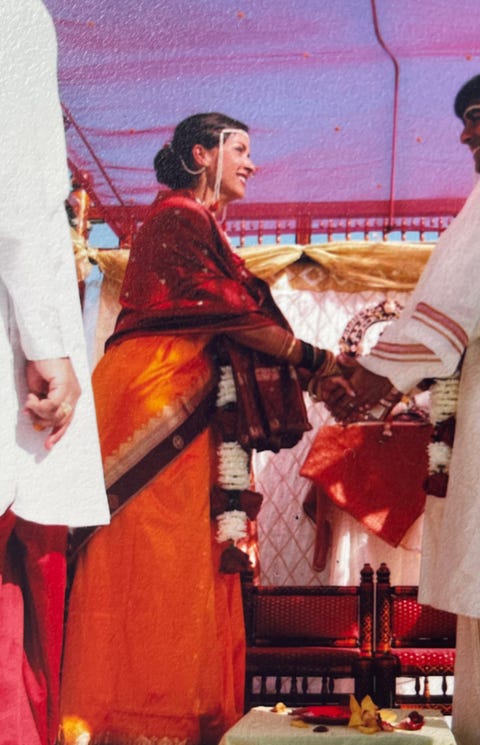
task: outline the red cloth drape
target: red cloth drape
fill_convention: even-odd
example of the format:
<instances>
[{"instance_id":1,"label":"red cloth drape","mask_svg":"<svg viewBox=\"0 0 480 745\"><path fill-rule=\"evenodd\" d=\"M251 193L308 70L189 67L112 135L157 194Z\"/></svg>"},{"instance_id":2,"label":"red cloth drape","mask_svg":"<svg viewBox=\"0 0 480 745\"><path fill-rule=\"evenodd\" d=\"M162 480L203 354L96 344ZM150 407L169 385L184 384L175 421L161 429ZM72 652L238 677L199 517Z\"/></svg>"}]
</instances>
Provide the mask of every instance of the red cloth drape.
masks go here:
<instances>
[{"instance_id":1,"label":"red cloth drape","mask_svg":"<svg viewBox=\"0 0 480 745\"><path fill-rule=\"evenodd\" d=\"M274 302L268 284L255 276L247 269L242 259L233 253L213 214L195 200L189 191L178 190L159 194L133 243L120 295L122 310L117 321L114 334L107 344L120 338L156 333L190 334L201 331L220 333L242 328L259 329L274 324L290 330L288 322Z\"/></svg>"},{"instance_id":2,"label":"red cloth drape","mask_svg":"<svg viewBox=\"0 0 480 745\"><path fill-rule=\"evenodd\" d=\"M431 436L431 425L422 423L391 422L385 423L354 424L348 426L334 425L321 428L315 439L300 473L314 482L336 505L350 513L366 528L393 546L397 546L408 529L424 510L425 496L423 485L427 475L428 463L427 447Z\"/></svg>"},{"instance_id":3,"label":"red cloth drape","mask_svg":"<svg viewBox=\"0 0 480 745\"><path fill-rule=\"evenodd\" d=\"M9 510L0 517L0 717L0 745L10 745L14 743L28 743L32 745L51 745L56 738L59 721L58 705L59 697L59 679L63 632L64 599L66 579L66 566L65 557L67 528L59 526L45 526L23 521Z\"/></svg>"}]
</instances>

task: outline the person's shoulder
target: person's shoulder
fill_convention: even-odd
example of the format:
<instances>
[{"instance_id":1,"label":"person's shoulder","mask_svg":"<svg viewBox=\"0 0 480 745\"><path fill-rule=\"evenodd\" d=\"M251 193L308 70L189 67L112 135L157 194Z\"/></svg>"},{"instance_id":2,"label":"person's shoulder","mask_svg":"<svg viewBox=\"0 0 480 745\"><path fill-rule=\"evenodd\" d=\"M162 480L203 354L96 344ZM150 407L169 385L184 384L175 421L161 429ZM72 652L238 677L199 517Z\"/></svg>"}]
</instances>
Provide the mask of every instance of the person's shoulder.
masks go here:
<instances>
[{"instance_id":1,"label":"person's shoulder","mask_svg":"<svg viewBox=\"0 0 480 745\"><path fill-rule=\"evenodd\" d=\"M208 215L208 211L202 203L196 200L194 196L189 192L182 190L173 190L168 192L160 193L156 201L156 206L158 210L163 211L177 209L195 214L204 215Z\"/></svg>"},{"instance_id":2,"label":"person's shoulder","mask_svg":"<svg viewBox=\"0 0 480 745\"><path fill-rule=\"evenodd\" d=\"M152 219L161 221L176 222L180 225L186 223L193 223L197 228L210 229L214 218L208 210L189 193L181 191L171 191L159 195L154 205L151 215Z\"/></svg>"}]
</instances>

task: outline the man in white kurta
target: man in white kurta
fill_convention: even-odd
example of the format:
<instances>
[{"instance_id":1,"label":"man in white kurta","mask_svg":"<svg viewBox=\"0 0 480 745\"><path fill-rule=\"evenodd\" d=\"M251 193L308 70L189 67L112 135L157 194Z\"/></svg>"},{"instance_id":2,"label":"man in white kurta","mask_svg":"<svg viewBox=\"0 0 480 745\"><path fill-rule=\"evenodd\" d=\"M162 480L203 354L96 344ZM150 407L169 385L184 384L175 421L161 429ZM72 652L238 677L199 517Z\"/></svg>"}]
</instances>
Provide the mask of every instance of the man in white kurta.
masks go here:
<instances>
[{"instance_id":1,"label":"man in white kurta","mask_svg":"<svg viewBox=\"0 0 480 745\"><path fill-rule=\"evenodd\" d=\"M62 114L58 96L56 62L57 53L54 26L41 0L1 0L2 44L0 48L0 160L2 167L0 191L0 375L2 381L0 443L0 745L51 745L54 737L62 627L66 528L107 523L109 518L105 492L69 228L64 204L69 188Z\"/></svg>"},{"instance_id":2,"label":"man in white kurta","mask_svg":"<svg viewBox=\"0 0 480 745\"><path fill-rule=\"evenodd\" d=\"M460 213L441 237L401 317L387 328L368 356L361 357L350 381L350 396L331 390L327 403L337 418L348 420L352 411L373 406L390 393L392 384L399 392L411 392L423 379L451 377L461 366L455 432L446 498L427 496L419 591L420 602L458 614L453 726L458 745L477 745L480 741L480 381L480 181L475 187ZM457 96L454 110L464 123L461 141L472 149L477 172L480 172L480 75L465 84Z\"/></svg>"}]
</instances>

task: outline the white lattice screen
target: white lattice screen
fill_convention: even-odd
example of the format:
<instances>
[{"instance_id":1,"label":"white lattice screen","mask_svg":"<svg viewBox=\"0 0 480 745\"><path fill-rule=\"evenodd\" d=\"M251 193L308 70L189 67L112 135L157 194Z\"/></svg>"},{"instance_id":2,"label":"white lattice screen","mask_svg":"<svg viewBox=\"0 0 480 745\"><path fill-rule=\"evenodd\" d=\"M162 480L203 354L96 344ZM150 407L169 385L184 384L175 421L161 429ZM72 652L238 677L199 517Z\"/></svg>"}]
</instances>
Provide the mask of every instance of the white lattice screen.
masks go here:
<instances>
[{"instance_id":1,"label":"white lattice screen","mask_svg":"<svg viewBox=\"0 0 480 745\"><path fill-rule=\"evenodd\" d=\"M275 454L267 453L257 454L254 459L254 471L257 490L263 494L264 500L257 522L259 543L260 579L261 584L354 584L358 582L361 568L366 560L375 568L383 561L388 562L397 583L418 583L420 525L416 525L409 538L409 548L393 548L377 537L366 532L353 518L332 504L328 508L328 517L332 531L333 544L325 570L319 573L312 566L315 531L313 524L303 511L302 504L311 483L298 474L318 427L331 420L324 406L307 402L312 429L295 448ZM338 341L348 321L359 311L388 297L404 303L406 296L396 293L363 292L359 294L297 290L290 288L287 275L282 275L281 279L271 287L276 300L298 336L307 341L338 351Z\"/></svg>"}]
</instances>

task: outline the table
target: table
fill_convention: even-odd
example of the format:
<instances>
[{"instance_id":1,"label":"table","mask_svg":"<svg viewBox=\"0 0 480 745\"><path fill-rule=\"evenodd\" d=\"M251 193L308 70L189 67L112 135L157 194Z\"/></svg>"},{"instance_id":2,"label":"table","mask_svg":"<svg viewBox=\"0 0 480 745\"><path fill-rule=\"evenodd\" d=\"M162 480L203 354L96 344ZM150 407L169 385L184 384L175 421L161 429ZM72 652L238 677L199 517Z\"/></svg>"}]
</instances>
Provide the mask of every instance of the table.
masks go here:
<instances>
[{"instance_id":1,"label":"table","mask_svg":"<svg viewBox=\"0 0 480 745\"><path fill-rule=\"evenodd\" d=\"M367 735L347 726L330 726L327 733L315 733L313 724L304 729L291 726L291 716L274 713L266 707L256 707L249 712L223 736L220 745L321 745L325 742L329 745L455 745L454 736L440 712L435 710L419 710L425 716L425 723L422 729L417 731L405 731L383 732ZM398 710L397 722L408 714L408 710Z\"/></svg>"}]
</instances>

